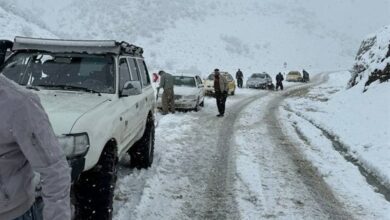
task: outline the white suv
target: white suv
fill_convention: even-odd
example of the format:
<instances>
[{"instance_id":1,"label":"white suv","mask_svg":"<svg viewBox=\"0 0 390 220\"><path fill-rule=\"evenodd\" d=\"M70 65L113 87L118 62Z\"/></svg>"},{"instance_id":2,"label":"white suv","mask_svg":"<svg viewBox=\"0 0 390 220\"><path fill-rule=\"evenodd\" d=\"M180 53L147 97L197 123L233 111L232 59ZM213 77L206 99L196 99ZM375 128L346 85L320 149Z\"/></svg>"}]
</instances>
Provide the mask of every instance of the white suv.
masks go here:
<instances>
[{"instance_id":1,"label":"white suv","mask_svg":"<svg viewBox=\"0 0 390 220\"><path fill-rule=\"evenodd\" d=\"M38 39L16 37L12 49L12 54L6 61L1 70L2 74L35 93L40 97L42 104L48 115L54 130L66 154L72 169L74 202L77 219L111 219L113 194L116 178L116 167L118 158L126 154L130 155L130 166L140 168L146 168L152 165L154 146L154 118L155 98L148 72L142 55L143 49L125 42L107 41L77 41Z\"/></svg>"}]
</instances>

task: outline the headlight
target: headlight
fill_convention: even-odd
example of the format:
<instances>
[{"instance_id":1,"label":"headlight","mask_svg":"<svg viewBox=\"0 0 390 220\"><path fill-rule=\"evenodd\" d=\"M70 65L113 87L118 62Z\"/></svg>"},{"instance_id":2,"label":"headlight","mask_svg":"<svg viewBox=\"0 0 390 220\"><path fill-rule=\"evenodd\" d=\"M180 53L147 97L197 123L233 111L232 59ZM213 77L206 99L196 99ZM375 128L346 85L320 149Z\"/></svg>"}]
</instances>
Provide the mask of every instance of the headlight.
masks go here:
<instances>
[{"instance_id":1,"label":"headlight","mask_svg":"<svg viewBox=\"0 0 390 220\"><path fill-rule=\"evenodd\" d=\"M85 133L82 133L78 134L69 134L61 136L58 137L59 142L64 151L65 155L69 158L81 155L86 154L90 146L89 139L88 135Z\"/></svg>"}]
</instances>

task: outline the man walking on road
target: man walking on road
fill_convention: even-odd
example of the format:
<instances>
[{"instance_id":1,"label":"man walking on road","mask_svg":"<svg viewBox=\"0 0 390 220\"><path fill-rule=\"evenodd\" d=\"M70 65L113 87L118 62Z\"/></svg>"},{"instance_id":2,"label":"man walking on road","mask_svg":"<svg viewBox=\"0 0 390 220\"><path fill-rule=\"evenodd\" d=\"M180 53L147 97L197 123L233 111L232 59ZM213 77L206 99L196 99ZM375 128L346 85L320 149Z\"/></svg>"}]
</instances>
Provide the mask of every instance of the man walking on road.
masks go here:
<instances>
[{"instance_id":1,"label":"man walking on road","mask_svg":"<svg viewBox=\"0 0 390 220\"><path fill-rule=\"evenodd\" d=\"M280 71L278 75L277 73L276 80L276 89L277 91L280 86L281 90L283 90L283 84L282 82L284 79L283 75L282 75Z\"/></svg>"},{"instance_id":2,"label":"man walking on road","mask_svg":"<svg viewBox=\"0 0 390 220\"><path fill-rule=\"evenodd\" d=\"M218 117L223 117L225 112L225 105L227 97L228 91L228 84L227 80L224 76L220 74L219 69L215 69L214 72L214 85L216 101L219 113L217 116Z\"/></svg>"},{"instance_id":3,"label":"man walking on road","mask_svg":"<svg viewBox=\"0 0 390 220\"><path fill-rule=\"evenodd\" d=\"M168 114L168 111L172 112L170 113L175 113L174 96L174 78L172 75L161 70L162 71L159 71L160 78L160 82L159 89L163 87L164 90L162 94L162 105L163 113L161 114L165 115Z\"/></svg>"},{"instance_id":4,"label":"man walking on road","mask_svg":"<svg viewBox=\"0 0 390 220\"><path fill-rule=\"evenodd\" d=\"M241 70L239 68L238 71L236 73L236 77L237 83L239 88L242 88L243 86L243 74Z\"/></svg>"},{"instance_id":5,"label":"man walking on road","mask_svg":"<svg viewBox=\"0 0 390 220\"><path fill-rule=\"evenodd\" d=\"M71 220L70 197L70 187L71 183L70 174L70 169L63 152L55 135L51 126L48 118L40 103L39 98L20 87L4 77L0 74L0 117L3 121L0 124L0 220ZM34 182L34 171L40 174L42 189L42 198L36 198L35 190L36 186Z\"/></svg>"}]
</instances>

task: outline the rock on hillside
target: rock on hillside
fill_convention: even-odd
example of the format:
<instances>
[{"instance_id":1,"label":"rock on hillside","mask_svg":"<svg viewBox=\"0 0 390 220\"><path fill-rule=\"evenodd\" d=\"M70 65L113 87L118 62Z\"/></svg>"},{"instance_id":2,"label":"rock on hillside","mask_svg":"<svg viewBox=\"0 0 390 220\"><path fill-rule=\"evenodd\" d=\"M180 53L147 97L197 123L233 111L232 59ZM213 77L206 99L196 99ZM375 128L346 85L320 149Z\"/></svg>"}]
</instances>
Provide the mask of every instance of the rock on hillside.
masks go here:
<instances>
[{"instance_id":1,"label":"rock on hillside","mask_svg":"<svg viewBox=\"0 0 390 220\"><path fill-rule=\"evenodd\" d=\"M355 59L355 63L352 70L352 76L349 82L349 88L361 83L364 83L364 87L363 91L366 91L372 83L376 82L379 83L388 82L390 78L390 26L386 26L376 33L370 36L362 42L362 43Z\"/></svg>"}]
</instances>

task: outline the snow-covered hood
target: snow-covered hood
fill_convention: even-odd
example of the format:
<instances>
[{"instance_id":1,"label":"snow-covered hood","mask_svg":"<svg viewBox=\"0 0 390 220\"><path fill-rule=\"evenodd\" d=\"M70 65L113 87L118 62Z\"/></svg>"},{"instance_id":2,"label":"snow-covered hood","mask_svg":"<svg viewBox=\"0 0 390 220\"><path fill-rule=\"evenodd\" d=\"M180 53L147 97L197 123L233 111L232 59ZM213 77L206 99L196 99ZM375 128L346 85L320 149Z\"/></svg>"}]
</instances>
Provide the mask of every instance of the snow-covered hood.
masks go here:
<instances>
[{"instance_id":1,"label":"snow-covered hood","mask_svg":"<svg viewBox=\"0 0 390 220\"><path fill-rule=\"evenodd\" d=\"M175 95L186 96L193 95L197 95L198 93L198 88L194 87L179 86L175 86L174 89L174 91Z\"/></svg>"},{"instance_id":2,"label":"snow-covered hood","mask_svg":"<svg viewBox=\"0 0 390 220\"><path fill-rule=\"evenodd\" d=\"M103 95L99 96L96 94L82 92L66 91L56 91L42 90L36 93L40 98L42 104L44 108L47 113L55 133L58 135L70 133L72 128L75 123L80 117L103 103L110 99Z\"/></svg>"}]
</instances>

